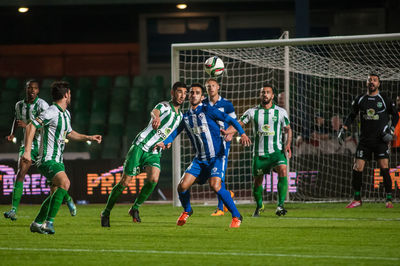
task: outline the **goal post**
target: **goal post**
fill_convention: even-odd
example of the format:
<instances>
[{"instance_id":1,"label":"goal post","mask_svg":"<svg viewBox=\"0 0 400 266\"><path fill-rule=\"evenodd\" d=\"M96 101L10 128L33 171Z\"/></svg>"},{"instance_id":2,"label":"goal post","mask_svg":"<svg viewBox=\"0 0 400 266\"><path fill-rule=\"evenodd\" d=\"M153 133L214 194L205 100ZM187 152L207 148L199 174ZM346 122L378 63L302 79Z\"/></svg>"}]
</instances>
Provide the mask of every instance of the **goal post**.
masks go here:
<instances>
[{"instance_id":1,"label":"goal post","mask_svg":"<svg viewBox=\"0 0 400 266\"><path fill-rule=\"evenodd\" d=\"M343 146L338 145L335 137L337 126L349 113L351 101L366 90L366 80L369 73L378 73L382 80L381 91L394 100L400 93L400 33L387 34L267 40L200 43L173 44L171 48L172 60L171 64L172 82L181 81L189 85L196 82L204 84L208 77L203 68L203 63L208 57L216 55L224 61L226 69L222 77L218 78L221 87L220 94L232 102L239 118L247 108L255 107L259 103L258 96L259 90L265 81L274 86L276 101L279 93L285 92L283 105L289 114L293 131L293 156L289 163L290 170L288 174L290 199L294 201L343 201L351 198L351 172L354 153L358 136L357 121L354 125ZM235 200L239 202L252 202L252 177L251 172L252 152L251 148L242 148L234 138L231 147L226 176L227 180L227 187L235 192ZM194 156L189 140L184 134L173 143L173 201L175 206L180 205L175 187ZM379 171L374 163L369 163L363 174L363 198L373 201L381 200L384 191ZM203 203L216 202L216 197L206 185L194 185L191 191L193 201ZM264 201L276 201L277 191L276 173L264 176ZM392 158L390 165L392 178L398 180L400 168ZM253 130L249 127L245 127L246 132L251 138ZM187 100L183 107L185 112L189 106ZM397 158L394 152L391 156ZM400 184L399 180L393 186Z\"/></svg>"}]
</instances>

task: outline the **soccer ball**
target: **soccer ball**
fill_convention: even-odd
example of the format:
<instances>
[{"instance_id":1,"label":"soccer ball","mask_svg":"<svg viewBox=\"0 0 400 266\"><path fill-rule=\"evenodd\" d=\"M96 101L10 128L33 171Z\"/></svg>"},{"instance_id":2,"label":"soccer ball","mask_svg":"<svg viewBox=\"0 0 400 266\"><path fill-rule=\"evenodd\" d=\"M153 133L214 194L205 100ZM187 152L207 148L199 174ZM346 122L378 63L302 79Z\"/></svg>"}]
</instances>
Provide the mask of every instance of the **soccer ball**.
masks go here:
<instances>
[{"instance_id":1,"label":"soccer ball","mask_svg":"<svg viewBox=\"0 0 400 266\"><path fill-rule=\"evenodd\" d=\"M207 59L204 64L204 68L205 70L210 76L215 77L222 75L224 71L224 64L222 60L218 57L216 56L214 56Z\"/></svg>"}]
</instances>

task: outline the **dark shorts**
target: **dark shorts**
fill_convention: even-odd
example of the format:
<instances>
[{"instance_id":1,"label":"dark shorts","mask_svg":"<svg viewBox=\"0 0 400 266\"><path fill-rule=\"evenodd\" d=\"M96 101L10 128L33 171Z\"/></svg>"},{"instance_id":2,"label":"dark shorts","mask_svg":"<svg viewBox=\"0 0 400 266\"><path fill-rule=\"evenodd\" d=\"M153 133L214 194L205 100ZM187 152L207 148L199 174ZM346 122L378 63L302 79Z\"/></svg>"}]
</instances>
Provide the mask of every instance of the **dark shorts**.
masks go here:
<instances>
[{"instance_id":1,"label":"dark shorts","mask_svg":"<svg viewBox=\"0 0 400 266\"><path fill-rule=\"evenodd\" d=\"M357 147L356 154L356 159L361 159L365 161L373 159L372 158L372 154L374 154L374 160L389 158L390 150L387 144L382 142L371 143L367 143L363 142L360 141L360 142Z\"/></svg>"}]
</instances>

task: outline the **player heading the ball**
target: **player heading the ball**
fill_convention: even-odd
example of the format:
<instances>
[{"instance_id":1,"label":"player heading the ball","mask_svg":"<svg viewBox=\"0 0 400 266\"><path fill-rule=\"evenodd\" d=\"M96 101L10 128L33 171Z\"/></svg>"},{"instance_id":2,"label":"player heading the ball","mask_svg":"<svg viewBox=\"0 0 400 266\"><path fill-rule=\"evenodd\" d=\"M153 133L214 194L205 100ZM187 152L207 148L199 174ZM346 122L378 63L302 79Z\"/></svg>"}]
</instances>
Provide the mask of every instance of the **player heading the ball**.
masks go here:
<instances>
[{"instance_id":1,"label":"player heading the ball","mask_svg":"<svg viewBox=\"0 0 400 266\"><path fill-rule=\"evenodd\" d=\"M244 131L237 121L226 114L211 106L203 104L204 96L203 97L204 89L201 84L196 83L191 85L189 94L190 108L184 115L182 121L176 130L165 140L156 146L164 149L167 146L185 129L195 151L196 155L192 162L187 169L177 188L180 200L184 210L179 217L177 221L177 226L183 226L187 220L193 213L190 201L190 188L195 182L202 184L208 181L210 187L222 200L232 215L232 220L230 227L235 228L239 227L242 221L242 217L237 209L229 191L221 185L225 178L226 163L225 150L222 137L220 131L219 121L229 123L238 131L241 136L241 143L248 147L251 143Z\"/></svg>"}]
</instances>

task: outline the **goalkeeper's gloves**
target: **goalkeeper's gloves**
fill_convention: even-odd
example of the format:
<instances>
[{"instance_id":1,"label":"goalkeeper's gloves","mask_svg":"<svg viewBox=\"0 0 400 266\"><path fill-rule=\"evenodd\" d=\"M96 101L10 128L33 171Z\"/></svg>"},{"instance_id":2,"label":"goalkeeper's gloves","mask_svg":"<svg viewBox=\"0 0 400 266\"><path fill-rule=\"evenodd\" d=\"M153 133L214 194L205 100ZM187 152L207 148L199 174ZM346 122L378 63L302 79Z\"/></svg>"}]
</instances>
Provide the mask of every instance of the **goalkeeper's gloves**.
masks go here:
<instances>
[{"instance_id":1,"label":"goalkeeper's gloves","mask_svg":"<svg viewBox=\"0 0 400 266\"><path fill-rule=\"evenodd\" d=\"M395 128L392 126L386 126L382 134L382 139L385 143L389 143L393 140L394 136L394 134Z\"/></svg>"},{"instance_id":2,"label":"goalkeeper's gloves","mask_svg":"<svg viewBox=\"0 0 400 266\"><path fill-rule=\"evenodd\" d=\"M345 137L345 129L342 127L339 131L338 136L337 136L339 144L342 145L343 145Z\"/></svg>"}]
</instances>

